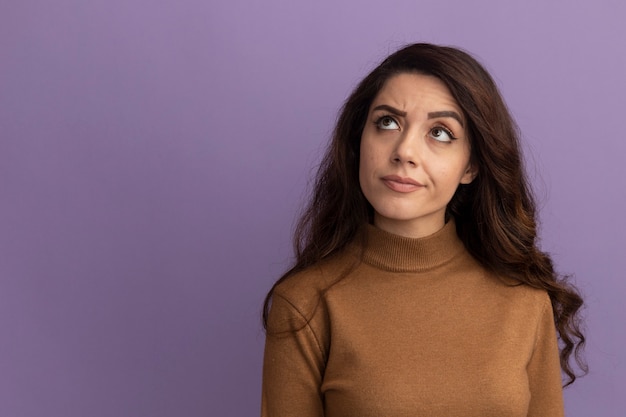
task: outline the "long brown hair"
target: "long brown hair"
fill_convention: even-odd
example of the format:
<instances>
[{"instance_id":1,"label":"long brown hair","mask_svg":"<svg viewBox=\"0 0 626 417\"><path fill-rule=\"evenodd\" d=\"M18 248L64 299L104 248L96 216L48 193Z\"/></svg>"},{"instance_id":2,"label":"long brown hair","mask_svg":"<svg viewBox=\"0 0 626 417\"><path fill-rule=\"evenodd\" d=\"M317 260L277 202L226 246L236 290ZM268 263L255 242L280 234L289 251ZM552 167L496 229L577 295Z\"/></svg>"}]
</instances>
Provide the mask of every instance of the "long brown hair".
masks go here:
<instances>
[{"instance_id":1,"label":"long brown hair","mask_svg":"<svg viewBox=\"0 0 626 417\"><path fill-rule=\"evenodd\" d=\"M574 359L579 368L586 372L586 366L580 354L586 340L581 329L579 311L583 303L581 296L566 278L556 273L550 256L539 249L537 243L536 204L525 173L517 128L491 76L475 59L465 52L455 48L428 44L412 44L392 54L362 80L346 101L339 115L330 145L319 167L311 199L297 226L294 237L296 262L274 285L264 301L263 320L266 327L271 297L277 285L302 270L340 251L355 238L358 230L372 219L373 209L361 192L358 175L361 136L370 105L387 80L398 73L415 72L437 77L445 83L465 115L473 165L478 168L478 176L469 184L459 186L447 208L447 215L455 218L458 235L470 253L486 268L501 276L514 279L520 283L546 290L552 302L555 323L560 341L560 358L562 370L569 377L566 386L574 382L576 375L570 360Z\"/></svg>"}]
</instances>

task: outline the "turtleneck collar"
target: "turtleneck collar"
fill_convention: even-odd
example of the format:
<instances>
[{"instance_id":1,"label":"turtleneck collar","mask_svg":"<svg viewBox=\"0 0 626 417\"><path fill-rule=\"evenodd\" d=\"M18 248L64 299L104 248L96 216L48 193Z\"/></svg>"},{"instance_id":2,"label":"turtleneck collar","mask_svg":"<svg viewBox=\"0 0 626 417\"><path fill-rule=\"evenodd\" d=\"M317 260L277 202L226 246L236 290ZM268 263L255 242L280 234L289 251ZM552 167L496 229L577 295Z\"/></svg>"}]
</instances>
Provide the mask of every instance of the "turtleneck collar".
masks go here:
<instances>
[{"instance_id":1,"label":"turtleneck collar","mask_svg":"<svg viewBox=\"0 0 626 417\"><path fill-rule=\"evenodd\" d=\"M364 231L366 235L366 246L363 252L363 262L384 270L395 272L420 272L435 268L448 262L464 250L464 246L457 234L454 220L450 220L442 229L431 235L421 238L407 238L387 232L372 225L367 225Z\"/></svg>"}]
</instances>

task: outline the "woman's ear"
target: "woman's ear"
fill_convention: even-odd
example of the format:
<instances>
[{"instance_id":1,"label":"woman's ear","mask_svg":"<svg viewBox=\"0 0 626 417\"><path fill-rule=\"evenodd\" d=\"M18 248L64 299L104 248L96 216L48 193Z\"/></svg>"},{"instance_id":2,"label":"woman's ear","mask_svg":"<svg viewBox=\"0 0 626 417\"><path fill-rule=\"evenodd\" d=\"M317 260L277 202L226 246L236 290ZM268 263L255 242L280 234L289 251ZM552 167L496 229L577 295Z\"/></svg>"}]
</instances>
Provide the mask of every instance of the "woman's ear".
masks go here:
<instances>
[{"instance_id":1,"label":"woman's ear","mask_svg":"<svg viewBox=\"0 0 626 417\"><path fill-rule=\"evenodd\" d=\"M460 184L468 184L472 182L478 174L478 170L473 163L470 162L460 181Z\"/></svg>"}]
</instances>

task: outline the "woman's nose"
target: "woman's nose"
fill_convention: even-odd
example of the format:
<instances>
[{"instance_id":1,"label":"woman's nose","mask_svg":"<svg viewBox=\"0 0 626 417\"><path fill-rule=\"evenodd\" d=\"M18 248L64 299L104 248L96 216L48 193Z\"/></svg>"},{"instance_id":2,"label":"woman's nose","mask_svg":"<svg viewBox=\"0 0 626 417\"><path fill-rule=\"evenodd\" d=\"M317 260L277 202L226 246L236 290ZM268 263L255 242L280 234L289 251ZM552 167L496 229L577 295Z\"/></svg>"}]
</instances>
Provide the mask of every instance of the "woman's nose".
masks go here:
<instances>
[{"instance_id":1,"label":"woman's nose","mask_svg":"<svg viewBox=\"0 0 626 417\"><path fill-rule=\"evenodd\" d=\"M402 136L398 138L398 141L391 156L393 162L397 164L408 164L412 166L417 166L420 162L420 157L421 153L419 137L416 132L407 131Z\"/></svg>"}]
</instances>

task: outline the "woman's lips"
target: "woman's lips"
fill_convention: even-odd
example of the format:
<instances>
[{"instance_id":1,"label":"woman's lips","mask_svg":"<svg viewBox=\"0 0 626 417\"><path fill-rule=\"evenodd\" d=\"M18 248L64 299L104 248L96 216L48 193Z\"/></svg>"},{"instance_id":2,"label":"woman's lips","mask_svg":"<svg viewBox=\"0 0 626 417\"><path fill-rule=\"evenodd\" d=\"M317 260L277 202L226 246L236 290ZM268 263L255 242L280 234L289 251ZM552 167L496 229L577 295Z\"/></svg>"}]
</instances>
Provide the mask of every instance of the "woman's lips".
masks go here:
<instances>
[{"instance_id":1,"label":"woman's lips","mask_svg":"<svg viewBox=\"0 0 626 417\"><path fill-rule=\"evenodd\" d=\"M394 175L390 175L382 178L383 183L389 188L394 191L402 193L407 193L412 192L424 187L424 185L410 178L402 177Z\"/></svg>"}]
</instances>

